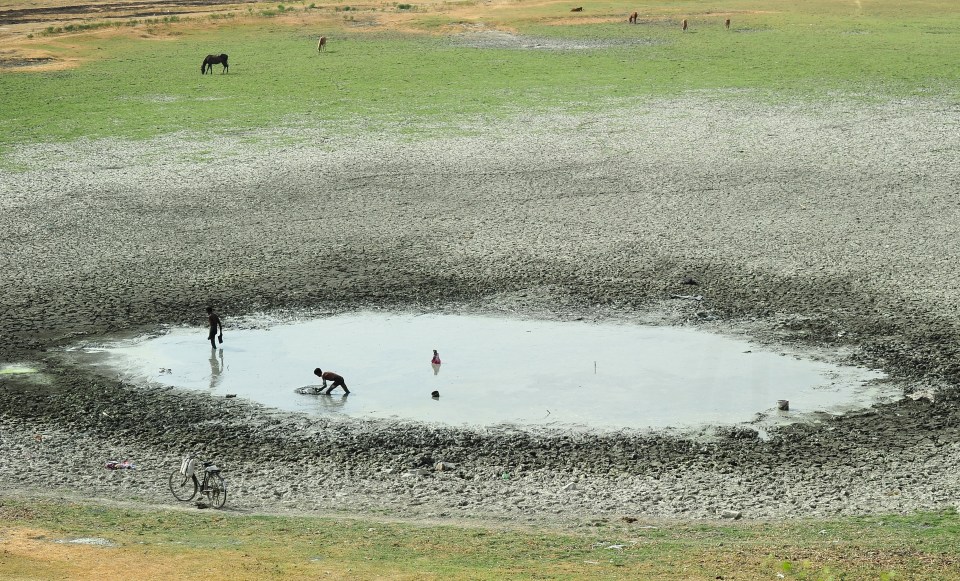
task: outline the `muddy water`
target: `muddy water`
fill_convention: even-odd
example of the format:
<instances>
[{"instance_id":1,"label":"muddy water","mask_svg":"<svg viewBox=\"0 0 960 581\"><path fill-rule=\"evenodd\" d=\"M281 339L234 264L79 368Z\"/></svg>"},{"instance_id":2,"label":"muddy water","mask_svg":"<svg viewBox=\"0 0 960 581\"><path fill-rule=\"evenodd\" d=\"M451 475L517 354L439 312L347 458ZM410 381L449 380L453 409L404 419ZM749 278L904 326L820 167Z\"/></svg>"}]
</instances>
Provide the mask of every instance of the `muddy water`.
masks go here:
<instances>
[{"instance_id":1,"label":"muddy water","mask_svg":"<svg viewBox=\"0 0 960 581\"><path fill-rule=\"evenodd\" d=\"M803 360L775 353L744 341L686 328L525 320L472 316L357 313L292 323L260 324L242 330L227 325L222 349L212 349L202 328L172 328L159 335L86 347L100 362L127 376L183 388L206 391L219 398L231 394L287 410L358 417L394 418L456 424L574 425L597 428L687 427L752 421L758 413L773 413L778 399L790 400L791 414L815 411L839 411L867 406L884 395L872 382L883 375L867 370ZM312 372L317 367L344 375L351 395L303 395L296 389L320 384ZM431 363L434 348L439 351L441 365Z\"/></svg>"}]
</instances>

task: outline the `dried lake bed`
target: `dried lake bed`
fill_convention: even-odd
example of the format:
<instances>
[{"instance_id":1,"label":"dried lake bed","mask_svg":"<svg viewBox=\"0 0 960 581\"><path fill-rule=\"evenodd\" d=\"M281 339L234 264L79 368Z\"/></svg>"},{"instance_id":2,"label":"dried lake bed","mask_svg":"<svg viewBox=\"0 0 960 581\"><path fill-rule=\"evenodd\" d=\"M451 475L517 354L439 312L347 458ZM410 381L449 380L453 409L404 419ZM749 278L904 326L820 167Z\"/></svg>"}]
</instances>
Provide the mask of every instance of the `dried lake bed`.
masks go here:
<instances>
[{"instance_id":1,"label":"dried lake bed","mask_svg":"<svg viewBox=\"0 0 960 581\"><path fill-rule=\"evenodd\" d=\"M960 499L960 414L957 409L960 273L955 155L960 112L954 103L930 99L764 104L742 95L620 102L608 111L463 120L462 131L411 136L402 125L365 135L363 126L315 126L203 136L179 134L143 141L93 140L16 147L0 169L0 287L0 361L35 367L39 372L0 374L0 485L7 493L71 495L170 504L164 480L188 448L219 461L231 486L230 508L238 510L342 513L583 525L598 517L713 518L730 508L751 519L940 509ZM63 359L64 348L105 336L134 336L162 326L203 325L205 305L213 303L228 324L252 313L312 309L334 315L355 311L396 311L686 327L742 336L770 350L882 371L899 397L842 415L821 414L765 433L739 426L694 433L577 430L540 426L440 426L398 419L339 419L159 385L146 386ZM290 388L307 384L322 355L310 353ZM105 471L107 459L132 459L136 471ZM464 361L455 350L433 344L451 368ZM210 371L209 348L199 336L200 367ZM417 350L418 365L428 365L430 352ZM338 359L331 368L351 376ZM437 472L439 461L457 468Z\"/></svg>"}]
</instances>

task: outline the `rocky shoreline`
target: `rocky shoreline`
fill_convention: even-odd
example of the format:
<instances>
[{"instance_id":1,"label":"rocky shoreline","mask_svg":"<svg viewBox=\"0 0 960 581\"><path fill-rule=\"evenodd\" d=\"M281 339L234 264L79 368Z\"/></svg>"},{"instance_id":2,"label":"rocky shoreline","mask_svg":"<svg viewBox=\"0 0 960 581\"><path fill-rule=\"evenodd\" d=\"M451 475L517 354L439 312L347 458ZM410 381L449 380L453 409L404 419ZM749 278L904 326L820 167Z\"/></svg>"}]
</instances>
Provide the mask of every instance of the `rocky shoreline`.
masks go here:
<instances>
[{"instance_id":1,"label":"rocky shoreline","mask_svg":"<svg viewBox=\"0 0 960 581\"><path fill-rule=\"evenodd\" d=\"M0 378L0 488L26 494L48 492L172 504L165 480L187 448L224 463L233 510L315 512L582 525L623 516L646 518L776 518L925 510L955 505L960 482L952 467L960 456L957 402L958 291L956 172L950 152L960 144L943 122L960 114L955 104L932 101L774 105L692 98L628 104L614 113L525 117L505 122L474 120L476 136L404 138L401 130L373 136L345 126L221 135L210 139L182 134L136 143L105 141L20 147L0 172L2 307L0 362L38 364L47 383L23 375ZM244 402L126 384L68 362L59 350L83 337L144 330L159 324L200 322L207 302L228 316L286 309L341 311L364 308L459 312L473 310L534 316L696 325L826 356L835 348L853 354L846 360L885 370L912 397L847 415L779 428L764 440L749 430L712 431L709 435L556 433L503 428L476 430L386 422L339 421L281 413ZM704 301L671 300L694 277ZM138 470L106 471L104 461L130 458Z\"/></svg>"}]
</instances>

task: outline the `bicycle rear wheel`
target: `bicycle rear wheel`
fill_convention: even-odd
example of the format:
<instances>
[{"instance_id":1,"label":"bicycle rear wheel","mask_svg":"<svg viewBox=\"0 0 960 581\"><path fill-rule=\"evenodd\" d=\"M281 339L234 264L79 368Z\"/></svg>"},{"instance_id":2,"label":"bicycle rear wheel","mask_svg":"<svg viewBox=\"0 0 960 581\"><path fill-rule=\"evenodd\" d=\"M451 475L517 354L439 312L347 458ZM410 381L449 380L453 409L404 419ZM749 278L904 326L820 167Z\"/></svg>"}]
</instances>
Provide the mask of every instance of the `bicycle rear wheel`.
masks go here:
<instances>
[{"instance_id":1,"label":"bicycle rear wheel","mask_svg":"<svg viewBox=\"0 0 960 581\"><path fill-rule=\"evenodd\" d=\"M220 508L224 506L226 499L227 492L225 482L218 472L212 472L208 474L206 494L208 495L211 507Z\"/></svg>"},{"instance_id":2,"label":"bicycle rear wheel","mask_svg":"<svg viewBox=\"0 0 960 581\"><path fill-rule=\"evenodd\" d=\"M197 493L198 488L196 479L194 477L181 474L179 470L175 470L170 476L169 481L169 488L176 499L180 501L191 501Z\"/></svg>"}]
</instances>

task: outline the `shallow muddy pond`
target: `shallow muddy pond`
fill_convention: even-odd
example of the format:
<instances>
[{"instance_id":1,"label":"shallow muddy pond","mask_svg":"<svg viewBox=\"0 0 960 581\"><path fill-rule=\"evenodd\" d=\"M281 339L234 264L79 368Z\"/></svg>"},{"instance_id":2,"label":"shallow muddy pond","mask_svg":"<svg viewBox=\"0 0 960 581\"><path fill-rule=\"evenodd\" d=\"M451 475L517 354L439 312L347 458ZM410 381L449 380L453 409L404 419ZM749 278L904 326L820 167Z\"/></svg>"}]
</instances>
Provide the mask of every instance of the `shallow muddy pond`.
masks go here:
<instances>
[{"instance_id":1,"label":"shallow muddy pond","mask_svg":"<svg viewBox=\"0 0 960 581\"><path fill-rule=\"evenodd\" d=\"M777 400L790 400L790 415L816 411L836 412L868 406L884 395L873 380L884 377L878 372L786 356L745 341L686 328L528 320L476 316L357 313L298 322L241 324L227 320L222 349L211 349L204 328L171 328L158 335L79 348L96 356L97 365L107 365L127 377L207 392L219 398L231 394L285 410L366 418L385 418L486 426L499 424L579 426L594 428L661 428L749 422L762 412L774 416ZM312 372L316 367L342 374L352 394L303 395L296 389L320 384ZM438 350L442 364L431 364L434 349Z\"/></svg>"}]
</instances>

